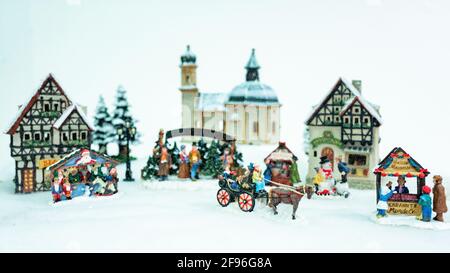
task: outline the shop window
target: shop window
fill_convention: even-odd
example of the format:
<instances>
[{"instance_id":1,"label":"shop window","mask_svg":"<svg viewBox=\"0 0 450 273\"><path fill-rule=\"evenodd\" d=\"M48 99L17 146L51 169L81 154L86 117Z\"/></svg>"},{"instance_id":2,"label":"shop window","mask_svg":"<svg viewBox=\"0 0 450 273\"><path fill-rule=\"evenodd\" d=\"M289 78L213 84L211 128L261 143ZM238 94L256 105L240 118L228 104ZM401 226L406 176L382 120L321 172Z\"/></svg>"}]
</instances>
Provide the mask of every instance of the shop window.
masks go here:
<instances>
[{"instance_id":1,"label":"shop window","mask_svg":"<svg viewBox=\"0 0 450 273\"><path fill-rule=\"evenodd\" d=\"M349 160L348 161L349 165L356 166L366 166L367 164L367 156L363 155L350 154L349 156Z\"/></svg>"}]
</instances>

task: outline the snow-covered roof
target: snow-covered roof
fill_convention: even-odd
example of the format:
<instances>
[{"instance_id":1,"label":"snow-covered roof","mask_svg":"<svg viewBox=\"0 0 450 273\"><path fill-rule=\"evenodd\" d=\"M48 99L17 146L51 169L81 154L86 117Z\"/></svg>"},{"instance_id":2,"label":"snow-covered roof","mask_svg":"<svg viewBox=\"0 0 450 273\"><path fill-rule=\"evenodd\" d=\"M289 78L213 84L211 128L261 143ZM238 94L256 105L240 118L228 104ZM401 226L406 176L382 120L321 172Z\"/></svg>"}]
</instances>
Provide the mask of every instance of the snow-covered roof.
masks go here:
<instances>
[{"instance_id":1,"label":"snow-covered roof","mask_svg":"<svg viewBox=\"0 0 450 273\"><path fill-rule=\"evenodd\" d=\"M186 51L184 53L181 57L181 63L184 64L195 64L196 60L196 56L190 49L190 45L187 45L186 47Z\"/></svg>"},{"instance_id":2,"label":"snow-covered roof","mask_svg":"<svg viewBox=\"0 0 450 273\"><path fill-rule=\"evenodd\" d=\"M228 97L227 94L223 93L200 93L197 108L198 110L207 111L225 111L225 107L224 106L225 102Z\"/></svg>"},{"instance_id":3,"label":"snow-covered roof","mask_svg":"<svg viewBox=\"0 0 450 273\"><path fill-rule=\"evenodd\" d=\"M335 89L341 81L350 91L354 95L345 103L349 103L353 101L353 97L358 97L362 98L361 92L349 81L343 77L340 77L338 80L329 91L325 95L320 101L320 103L319 103L313 107L310 113L305 121L306 124L311 120L320 109L324 103L328 100L331 94ZM377 116L380 116L378 112L379 111L379 106L374 104L372 104L364 99L365 104L370 106L376 113L378 113ZM381 118L379 121L380 121L381 124Z\"/></svg>"},{"instance_id":4,"label":"snow-covered roof","mask_svg":"<svg viewBox=\"0 0 450 273\"><path fill-rule=\"evenodd\" d=\"M362 106L375 118L376 118L380 125L383 123L381 116L378 111L378 110L375 109L373 105L368 102L363 98L360 96L355 96L353 99L349 99L342 109L341 113L340 111L340 116L341 116L357 101L359 101Z\"/></svg>"},{"instance_id":5,"label":"snow-covered roof","mask_svg":"<svg viewBox=\"0 0 450 273\"><path fill-rule=\"evenodd\" d=\"M59 129L71 114L75 111L79 114L82 119L89 128L90 130L94 130L93 127L83 111L80 106L76 104L73 104L69 106L55 122L53 125L54 128Z\"/></svg>"},{"instance_id":6,"label":"snow-covered roof","mask_svg":"<svg viewBox=\"0 0 450 273\"><path fill-rule=\"evenodd\" d=\"M268 85L264 84L257 80L253 81L247 81L235 87L229 94L228 98L227 103L232 104L261 104L268 105L279 104L278 98L274 90Z\"/></svg>"},{"instance_id":7,"label":"snow-covered roof","mask_svg":"<svg viewBox=\"0 0 450 273\"><path fill-rule=\"evenodd\" d=\"M64 91L51 73L47 76L47 77L41 84L37 91L33 91L26 103L21 105L18 111L8 126L5 131L6 134L14 134L20 122L26 114L31 108L37 100L42 90L48 82L49 81L53 81L53 82L60 91L67 99L69 103L72 101L69 97Z\"/></svg>"}]
</instances>

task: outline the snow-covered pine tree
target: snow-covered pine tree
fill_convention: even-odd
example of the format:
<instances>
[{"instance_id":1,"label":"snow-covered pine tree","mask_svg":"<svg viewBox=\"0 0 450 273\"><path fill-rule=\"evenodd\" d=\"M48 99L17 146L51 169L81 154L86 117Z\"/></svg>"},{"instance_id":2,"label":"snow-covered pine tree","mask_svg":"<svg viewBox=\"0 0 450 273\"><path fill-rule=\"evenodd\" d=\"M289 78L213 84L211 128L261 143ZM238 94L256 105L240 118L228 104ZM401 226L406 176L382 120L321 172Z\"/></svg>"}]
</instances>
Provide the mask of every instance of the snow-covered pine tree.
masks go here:
<instances>
[{"instance_id":1,"label":"snow-covered pine tree","mask_svg":"<svg viewBox=\"0 0 450 273\"><path fill-rule=\"evenodd\" d=\"M108 109L105 103L103 96L100 96L96 109L96 113L94 117L94 123L95 129L92 136L92 143L98 146L98 152L105 154L107 153L107 144L113 141L116 137L116 131L112 125L112 119L108 111Z\"/></svg>"},{"instance_id":2,"label":"snow-covered pine tree","mask_svg":"<svg viewBox=\"0 0 450 273\"><path fill-rule=\"evenodd\" d=\"M115 108L113 113L112 122L113 125L116 130L124 126L127 121L131 123L131 125L135 127L135 121L131 115L129 110L130 106L127 99L126 95L126 91L123 86L120 85L117 90L116 97ZM127 152L126 141L125 139L121 141L117 138L116 138L119 148L119 156L126 156ZM136 139L132 142L137 143L139 134L136 133Z\"/></svg>"},{"instance_id":3,"label":"snow-covered pine tree","mask_svg":"<svg viewBox=\"0 0 450 273\"><path fill-rule=\"evenodd\" d=\"M202 137L198 142L197 144L198 150L200 153L202 163L201 163L199 167L200 171L204 168L205 164L206 155L209 149L207 144Z\"/></svg>"},{"instance_id":4,"label":"snow-covered pine tree","mask_svg":"<svg viewBox=\"0 0 450 273\"><path fill-rule=\"evenodd\" d=\"M212 141L209 147L205 157L205 161L206 161L203 169L202 170L203 174L216 178L219 174L223 173L223 169L222 162L220 159L221 154L220 150L220 146L218 141Z\"/></svg>"},{"instance_id":5,"label":"snow-covered pine tree","mask_svg":"<svg viewBox=\"0 0 450 273\"><path fill-rule=\"evenodd\" d=\"M155 144L152 153L153 154L149 156L146 166L141 170L141 178L144 180L149 180L153 178L158 176L159 164L157 158L160 154L164 136L164 132L161 128L159 135L158 140L155 141ZM166 143L167 145L167 140Z\"/></svg>"}]
</instances>

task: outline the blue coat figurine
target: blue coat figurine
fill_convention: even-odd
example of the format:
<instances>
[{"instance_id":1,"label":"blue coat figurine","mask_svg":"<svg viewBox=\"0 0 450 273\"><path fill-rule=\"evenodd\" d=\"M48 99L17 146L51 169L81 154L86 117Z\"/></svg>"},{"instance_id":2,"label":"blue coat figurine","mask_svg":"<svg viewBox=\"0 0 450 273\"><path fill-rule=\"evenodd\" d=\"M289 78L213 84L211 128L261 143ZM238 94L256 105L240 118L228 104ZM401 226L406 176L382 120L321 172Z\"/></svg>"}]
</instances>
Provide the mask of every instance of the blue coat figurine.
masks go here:
<instances>
[{"instance_id":1,"label":"blue coat figurine","mask_svg":"<svg viewBox=\"0 0 450 273\"><path fill-rule=\"evenodd\" d=\"M418 203L422 208L422 218L421 220L425 222L429 222L431 221L432 209L432 201L430 196L431 188L425 185L422 189L423 194L420 197Z\"/></svg>"}]
</instances>

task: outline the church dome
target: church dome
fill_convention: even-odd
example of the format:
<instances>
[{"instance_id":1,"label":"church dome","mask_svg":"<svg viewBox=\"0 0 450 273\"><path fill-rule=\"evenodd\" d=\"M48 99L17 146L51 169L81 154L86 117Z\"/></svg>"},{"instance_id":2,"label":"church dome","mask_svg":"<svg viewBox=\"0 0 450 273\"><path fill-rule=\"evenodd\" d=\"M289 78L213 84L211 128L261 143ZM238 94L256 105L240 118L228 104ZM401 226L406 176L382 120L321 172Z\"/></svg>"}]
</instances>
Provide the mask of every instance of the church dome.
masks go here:
<instances>
[{"instance_id":1,"label":"church dome","mask_svg":"<svg viewBox=\"0 0 450 273\"><path fill-rule=\"evenodd\" d=\"M190 49L190 45L187 45L185 53L180 57L182 66L184 64L195 64L196 62L196 56Z\"/></svg>"},{"instance_id":2,"label":"church dome","mask_svg":"<svg viewBox=\"0 0 450 273\"><path fill-rule=\"evenodd\" d=\"M252 48L252 53L248 62L245 68L247 71L246 77L246 81L233 88L229 95L227 103L264 104L278 104L279 102L276 94L274 90L269 86L260 82L259 79L259 73L258 71L260 67L256 59L255 52Z\"/></svg>"},{"instance_id":3,"label":"church dome","mask_svg":"<svg viewBox=\"0 0 450 273\"><path fill-rule=\"evenodd\" d=\"M269 86L260 82L257 80L253 81L248 81L241 84L235 87L230 93L228 99L228 103L278 103L278 99L276 94L274 90Z\"/></svg>"}]
</instances>

